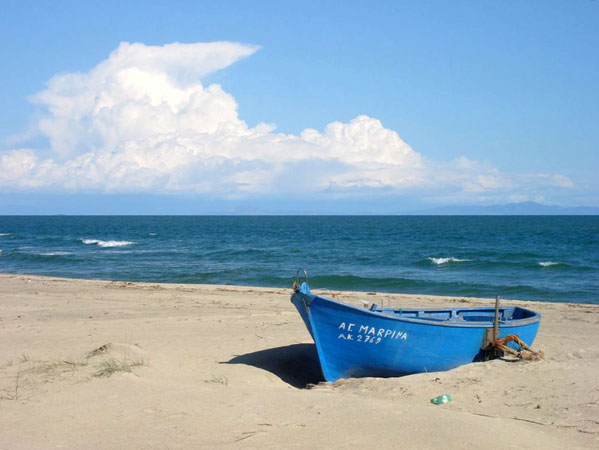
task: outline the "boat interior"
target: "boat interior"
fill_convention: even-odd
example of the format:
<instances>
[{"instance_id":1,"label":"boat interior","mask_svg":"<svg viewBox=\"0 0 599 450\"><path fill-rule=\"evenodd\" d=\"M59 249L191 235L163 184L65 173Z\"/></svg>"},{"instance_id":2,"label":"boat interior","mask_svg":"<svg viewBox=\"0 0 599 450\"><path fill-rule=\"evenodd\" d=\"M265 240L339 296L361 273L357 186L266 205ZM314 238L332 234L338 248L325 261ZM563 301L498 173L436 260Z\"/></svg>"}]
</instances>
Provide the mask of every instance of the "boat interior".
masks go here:
<instances>
[{"instance_id":1,"label":"boat interior","mask_svg":"<svg viewBox=\"0 0 599 450\"><path fill-rule=\"evenodd\" d=\"M370 307L370 311L396 317L409 318L443 322L493 322L495 314L494 307L478 308L433 309L393 309L381 308L374 304ZM518 307L501 307L499 310L499 321L503 323L513 321L532 318L536 315L533 311Z\"/></svg>"}]
</instances>

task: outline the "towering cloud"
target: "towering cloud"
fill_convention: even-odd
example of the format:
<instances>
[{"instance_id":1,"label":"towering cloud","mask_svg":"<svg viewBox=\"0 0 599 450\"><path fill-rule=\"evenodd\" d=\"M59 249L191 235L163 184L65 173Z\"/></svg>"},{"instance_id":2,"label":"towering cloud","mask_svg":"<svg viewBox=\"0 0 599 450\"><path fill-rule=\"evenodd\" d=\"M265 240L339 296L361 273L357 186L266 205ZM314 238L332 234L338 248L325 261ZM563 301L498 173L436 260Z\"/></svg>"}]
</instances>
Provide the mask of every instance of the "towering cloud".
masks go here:
<instances>
[{"instance_id":1,"label":"towering cloud","mask_svg":"<svg viewBox=\"0 0 599 450\"><path fill-rule=\"evenodd\" d=\"M395 131L386 129L379 120L362 115L347 123L333 122L322 131L307 129L298 135L282 135L264 123L252 128L239 118L236 100L216 83L206 86L201 82L206 76L254 53L258 47L228 42L157 45L123 43L103 61L88 72L57 75L48 82L46 89L32 97L43 113L37 124L37 132L48 139L49 148L36 150L24 148L0 152L0 189L7 191L41 189L58 191L113 192L192 192L220 196L237 196L271 193L390 191L413 189L439 189L478 193L512 188L522 181L503 176L495 169L461 158L452 163L442 164L428 161L406 144ZM569 179L547 176L543 182L567 186Z\"/></svg>"}]
</instances>

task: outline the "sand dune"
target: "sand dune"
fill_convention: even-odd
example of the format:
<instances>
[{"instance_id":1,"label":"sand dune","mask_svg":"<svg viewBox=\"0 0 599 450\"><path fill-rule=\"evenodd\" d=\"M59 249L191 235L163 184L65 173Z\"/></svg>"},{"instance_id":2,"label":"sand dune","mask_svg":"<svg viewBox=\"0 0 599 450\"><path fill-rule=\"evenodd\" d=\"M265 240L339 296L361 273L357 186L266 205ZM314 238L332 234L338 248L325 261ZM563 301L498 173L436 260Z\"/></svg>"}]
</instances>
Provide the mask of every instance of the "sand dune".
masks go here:
<instances>
[{"instance_id":1,"label":"sand dune","mask_svg":"<svg viewBox=\"0 0 599 450\"><path fill-rule=\"evenodd\" d=\"M497 360L463 366L452 371L385 379L371 378L342 380L334 384L323 383L312 341L289 301L290 290L231 286L155 284L60 279L19 275L0 275L0 449L53 449L306 448L460 448L518 449L599 448L599 306L532 302L513 302L539 311L544 316L535 346L546 353L542 361ZM492 304L490 300L407 295L340 293L340 300L356 302L361 298L404 307L461 304ZM430 398L443 393L452 394L453 402L439 406L431 405Z\"/></svg>"}]
</instances>

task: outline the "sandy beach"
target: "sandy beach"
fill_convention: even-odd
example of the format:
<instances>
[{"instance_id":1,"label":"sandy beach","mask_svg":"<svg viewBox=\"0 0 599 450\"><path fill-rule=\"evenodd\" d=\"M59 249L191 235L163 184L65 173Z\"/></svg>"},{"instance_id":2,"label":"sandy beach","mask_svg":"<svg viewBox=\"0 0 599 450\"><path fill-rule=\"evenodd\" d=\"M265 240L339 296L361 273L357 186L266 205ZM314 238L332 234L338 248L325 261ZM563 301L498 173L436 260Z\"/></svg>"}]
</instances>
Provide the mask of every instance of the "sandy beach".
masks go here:
<instances>
[{"instance_id":1,"label":"sandy beach","mask_svg":"<svg viewBox=\"0 0 599 450\"><path fill-rule=\"evenodd\" d=\"M371 378L342 380L334 384L322 383L313 342L289 300L290 289L203 285L154 284L62 279L21 275L0 275L0 449L57 449L303 448L502 449L599 448L599 305L533 302L508 302L534 309L542 314L541 329L533 347L546 353L542 361L499 360L466 365L451 371L385 379ZM493 304L491 300L411 295L340 292L340 300L355 303L361 298L381 304L401 307ZM429 400L445 392L454 398L449 404L435 406Z\"/></svg>"}]
</instances>

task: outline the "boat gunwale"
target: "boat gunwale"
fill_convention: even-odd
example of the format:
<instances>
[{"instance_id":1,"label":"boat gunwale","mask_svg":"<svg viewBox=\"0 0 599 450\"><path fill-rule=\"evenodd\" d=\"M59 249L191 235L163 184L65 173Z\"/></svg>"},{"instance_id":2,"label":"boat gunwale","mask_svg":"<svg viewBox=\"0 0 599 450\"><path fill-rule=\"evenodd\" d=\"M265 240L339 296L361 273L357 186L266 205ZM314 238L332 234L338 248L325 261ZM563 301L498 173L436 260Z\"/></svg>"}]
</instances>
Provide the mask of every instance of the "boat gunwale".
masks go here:
<instances>
[{"instance_id":1,"label":"boat gunwale","mask_svg":"<svg viewBox=\"0 0 599 450\"><path fill-rule=\"evenodd\" d=\"M373 311L340 301L316 294L308 294L300 292L295 293L312 299L306 306L310 307L314 300L320 299L325 302L329 302L354 311L356 313L372 318L383 319L394 322L403 322L426 325L459 328L493 328L493 321L492 317L489 321L470 321L442 320L427 318L421 318L403 317L389 314L385 314L385 311L396 311L391 309L383 309ZM538 312L518 306L511 306L507 308L518 308L526 312L533 313L531 317L507 321L499 321L500 329L512 328L529 325L540 322L541 316ZM485 310L494 311L494 307L468 307L464 308L412 308L400 309L403 311L446 311Z\"/></svg>"}]
</instances>

